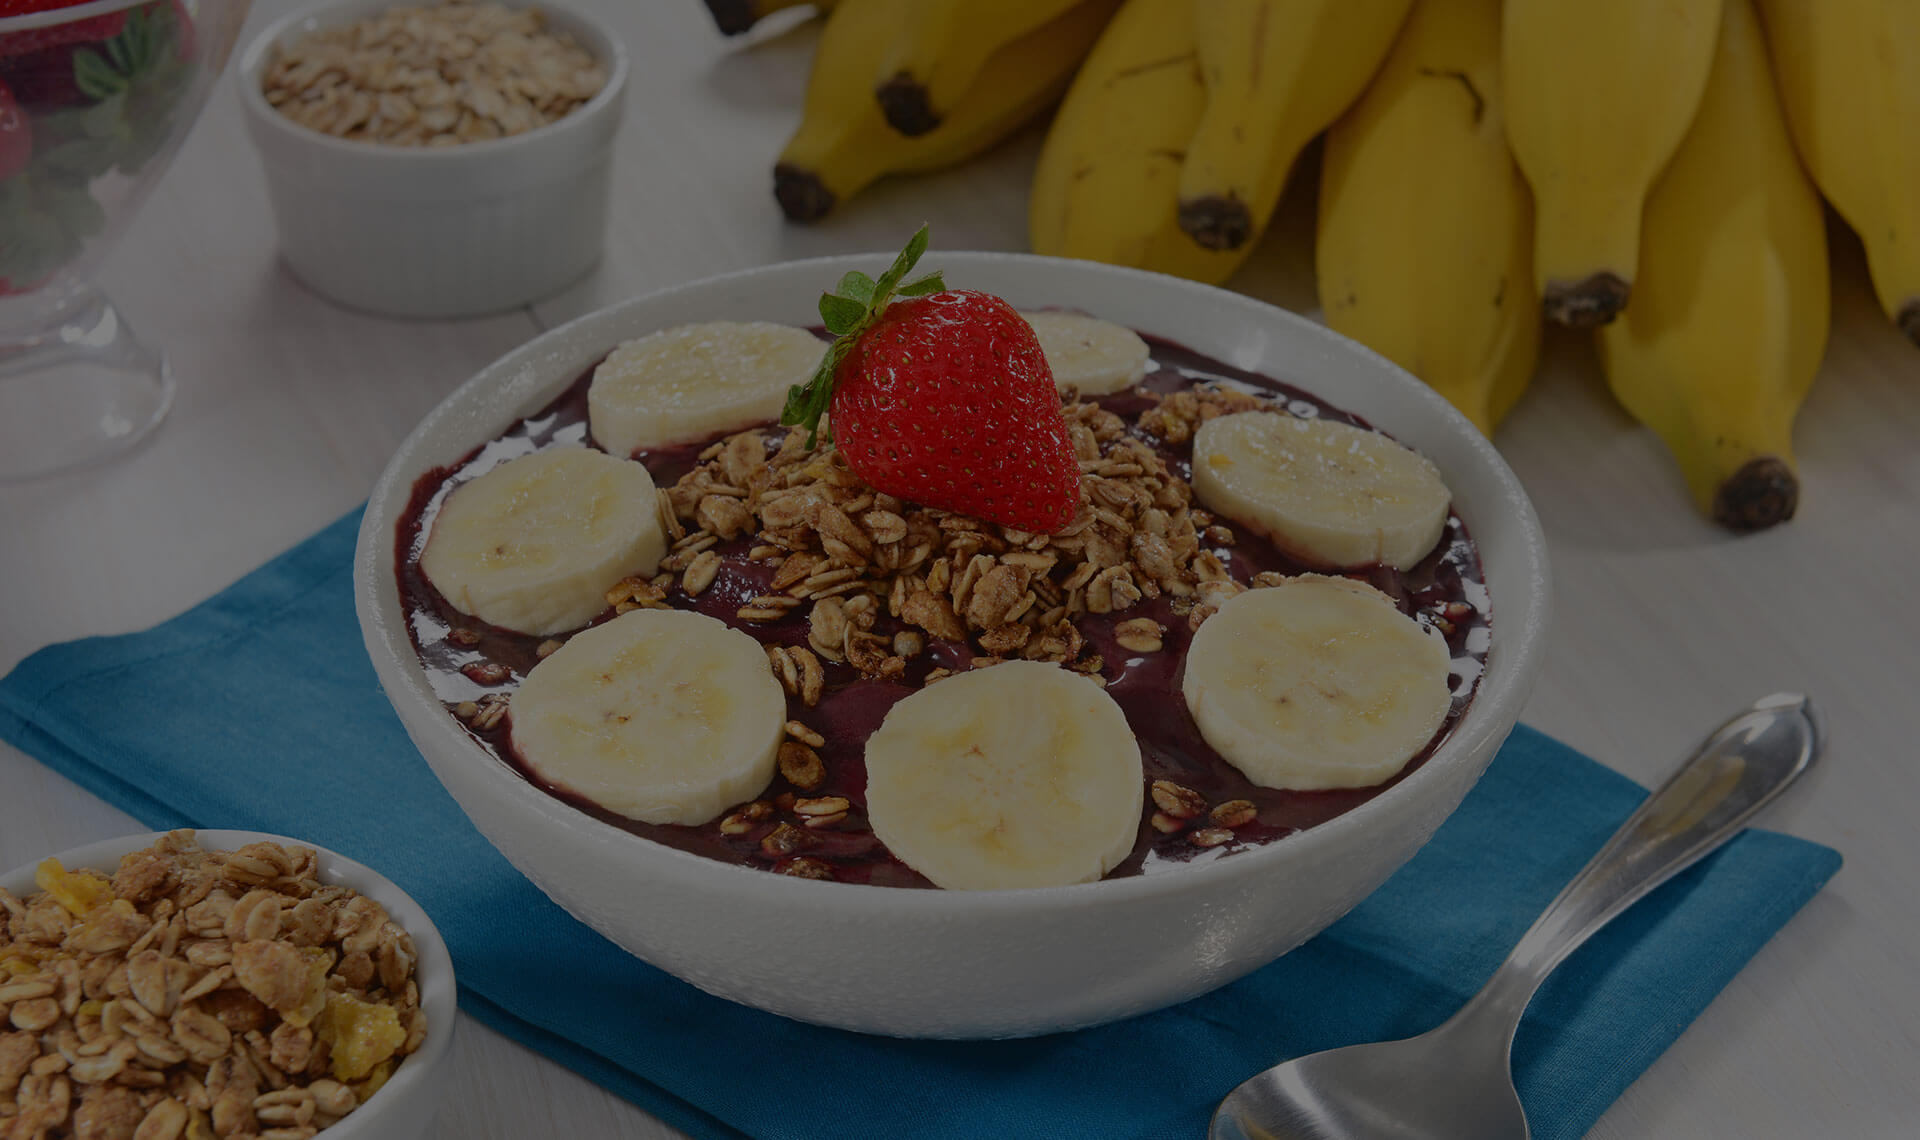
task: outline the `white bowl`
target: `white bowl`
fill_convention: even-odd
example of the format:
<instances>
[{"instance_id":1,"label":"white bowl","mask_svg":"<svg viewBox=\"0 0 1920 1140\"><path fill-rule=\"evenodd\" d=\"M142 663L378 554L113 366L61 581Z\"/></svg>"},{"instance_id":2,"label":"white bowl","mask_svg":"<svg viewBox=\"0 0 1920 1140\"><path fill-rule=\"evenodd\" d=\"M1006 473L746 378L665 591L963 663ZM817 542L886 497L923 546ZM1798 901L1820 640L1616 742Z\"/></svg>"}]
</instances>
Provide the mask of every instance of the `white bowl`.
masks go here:
<instances>
[{"instance_id":1,"label":"white bowl","mask_svg":"<svg viewBox=\"0 0 1920 1140\"><path fill-rule=\"evenodd\" d=\"M262 841L314 849L318 857L318 878L325 883L345 885L375 900L413 940L417 954L415 971L421 1006L427 1018L428 1032L420 1048L397 1065L390 1080L363 1105L319 1134L327 1140L403 1140L425 1134L443 1097L448 1074L447 1063L456 1020L456 985L449 952L426 911L388 879L360 863L303 840L266 833L236 830L198 830L195 837L203 849L225 851ZM66 870L91 869L111 876L124 855L150 847L167 833L159 832L113 838L52 854ZM21 898L38 891L34 878L39 859L0 875L0 886Z\"/></svg>"},{"instance_id":2,"label":"white bowl","mask_svg":"<svg viewBox=\"0 0 1920 1140\"><path fill-rule=\"evenodd\" d=\"M623 110L629 66L627 53L615 34L599 19L556 4L538 3L551 28L568 32L603 64L608 80L597 96L553 123L507 138L432 148L342 140L302 126L273 109L262 92L262 74L276 44L399 6L396 0L349 0L308 7L271 24L244 49L236 74L240 103L265 172L284 259L294 274L317 292L344 305L387 315L423 317L469 316L508 309L553 293L585 274L598 262L604 244L613 141Z\"/></svg>"},{"instance_id":3,"label":"white bowl","mask_svg":"<svg viewBox=\"0 0 1920 1140\"><path fill-rule=\"evenodd\" d=\"M1026 255L934 252L922 267L943 269L950 286L986 289L1022 307L1073 306L1303 387L1419 448L1439 466L1479 547L1492 604L1492 648L1478 694L1447 740L1407 779L1341 817L1257 849L1169 873L1042 889L974 892L898 889L792 878L684 854L599 821L542 792L476 743L435 698L408 638L395 576L396 531L421 474L453 463L549 401L621 340L680 323L726 318L817 324L816 298L850 268L876 273L890 260L880 255L817 259L720 276L629 301L550 331L485 369L435 407L402 445L372 492L356 550L356 598L366 644L384 688L416 745L476 825L514 865L570 912L634 954L715 994L805 1021L903 1037L1021 1036L1102 1023L1175 1003L1239 978L1316 934L1380 884L1428 839L1477 779L1514 724L1540 662L1549 590L1544 541L1527 497L1491 445L1440 397L1383 359L1314 323L1230 292L1139 271Z\"/></svg>"}]
</instances>

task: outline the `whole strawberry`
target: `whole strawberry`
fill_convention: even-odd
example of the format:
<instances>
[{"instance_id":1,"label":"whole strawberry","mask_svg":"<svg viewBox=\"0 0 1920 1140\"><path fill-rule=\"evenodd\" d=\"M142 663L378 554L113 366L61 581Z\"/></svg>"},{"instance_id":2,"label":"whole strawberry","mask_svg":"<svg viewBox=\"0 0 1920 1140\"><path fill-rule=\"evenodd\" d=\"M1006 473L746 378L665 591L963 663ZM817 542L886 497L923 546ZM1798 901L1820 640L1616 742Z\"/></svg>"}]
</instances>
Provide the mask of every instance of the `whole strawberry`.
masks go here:
<instances>
[{"instance_id":1,"label":"whole strawberry","mask_svg":"<svg viewBox=\"0 0 1920 1140\"><path fill-rule=\"evenodd\" d=\"M926 247L924 226L878 282L853 272L819 306L828 330L839 335L812 381L791 391L783 422L815 428L822 410L829 410L833 439L851 469L874 488L910 501L1039 534L1061 530L1073 519L1080 499L1080 475L1050 370L1031 326L1001 298L975 291L946 291L938 273L899 285Z\"/></svg>"}]
</instances>

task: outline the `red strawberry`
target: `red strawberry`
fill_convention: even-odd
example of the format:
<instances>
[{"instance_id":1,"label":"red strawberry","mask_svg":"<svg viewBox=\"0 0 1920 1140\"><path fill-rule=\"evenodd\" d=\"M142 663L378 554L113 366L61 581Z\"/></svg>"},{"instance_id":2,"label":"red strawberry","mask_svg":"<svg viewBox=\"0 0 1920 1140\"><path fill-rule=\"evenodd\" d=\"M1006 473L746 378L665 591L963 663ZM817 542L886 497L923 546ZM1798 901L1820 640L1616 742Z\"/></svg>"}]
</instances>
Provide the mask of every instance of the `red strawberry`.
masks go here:
<instances>
[{"instance_id":1,"label":"red strawberry","mask_svg":"<svg viewBox=\"0 0 1920 1140\"><path fill-rule=\"evenodd\" d=\"M0 56L12 56L70 44L102 42L118 35L126 23L127 10L116 11L50 26L0 33ZM72 6L78 0L0 0L0 18L25 15Z\"/></svg>"},{"instance_id":2,"label":"red strawberry","mask_svg":"<svg viewBox=\"0 0 1920 1140\"><path fill-rule=\"evenodd\" d=\"M60 45L33 52L0 57L0 81L11 87L20 105L43 112L90 101L80 89L75 75L73 54L81 45Z\"/></svg>"},{"instance_id":3,"label":"red strawberry","mask_svg":"<svg viewBox=\"0 0 1920 1140\"><path fill-rule=\"evenodd\" d=\"M1050 370L1032 328L1002 299L976 291L944 291L937 274L897 288L907 299L888 305L898 283L925 247L924 227L878 283L854 273L842 280L840 294L822 297L821 309L831 331L841 334L812 382L791 395L785 421L814 426L820 409L830 406L834 439L850 467L874 488L919 503L1032 532L1050 533L1066 527L1077 511L1081 479Z\"/></svg>"},{"instance_id":4,"label":"red strawberry","mask_svg":"<svg viewBox=\"0 0 1920 1140\"><path fill-rule=\"evenodd\" d=\"M0 182L12 178L27 166L31 159L33 151L32 131L30 121L20 108L12 92L4 83L0 83Z\"/></svg>"}]
</instances>

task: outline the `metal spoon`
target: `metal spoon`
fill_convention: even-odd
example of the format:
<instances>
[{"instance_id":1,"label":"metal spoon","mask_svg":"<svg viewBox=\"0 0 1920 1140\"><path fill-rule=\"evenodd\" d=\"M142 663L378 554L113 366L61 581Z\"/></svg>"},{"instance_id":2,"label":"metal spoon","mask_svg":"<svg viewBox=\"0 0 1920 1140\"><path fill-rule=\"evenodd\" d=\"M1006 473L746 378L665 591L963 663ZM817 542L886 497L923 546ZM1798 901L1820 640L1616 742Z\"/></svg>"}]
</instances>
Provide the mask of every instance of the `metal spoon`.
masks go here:
<instances>
[{"instance_id":1,"label":"metal spoon","mask_svg":"<svg viewBox=\"0 0 1920 1140\"><path fill-rule=\"evenodd\" d=\"M1715 731L1669 780L1649 797L1538 918L1484 988L1449 1020L1416 1038L1326 1050L1278 1065L1245 1081L1225 1097L1211 1120L1209 1140L1528 1140L1529 1128L1511 1077L1511 1046L1522 1013L1546 976L1598 929L1661 883L1721 846L1819 759L1825 732L1808 699L1801 694L1777 694L1762 699Z\"/></svg>"}]
</instances>

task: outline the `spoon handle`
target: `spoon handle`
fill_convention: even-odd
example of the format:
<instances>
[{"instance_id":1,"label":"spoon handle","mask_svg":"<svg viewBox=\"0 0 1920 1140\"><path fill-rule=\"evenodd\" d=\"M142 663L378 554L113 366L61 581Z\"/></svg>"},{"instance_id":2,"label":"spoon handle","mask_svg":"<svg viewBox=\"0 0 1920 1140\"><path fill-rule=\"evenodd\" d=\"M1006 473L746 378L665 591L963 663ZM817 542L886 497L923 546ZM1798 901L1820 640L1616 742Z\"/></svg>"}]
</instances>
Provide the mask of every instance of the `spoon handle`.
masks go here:
<instances>
[{"instance_id":1,"label":"spoon handle","mask_svg":"<svg viewBox=\"0 0 1920 1140\"><path fill-rule=\"evenodd\" d=\"M1753 816L1813 765L1824 749L1824 729L1809 700L1801 694L1783 693L1765 697L1717 729L1665 784L1651 794L1533 924L1472 1005L1490 1012L1496 1008L1516 1020L1542 981L1565 957L1605 924L1656 887L1737 835Z\"/></svg>"}]
</instances>

